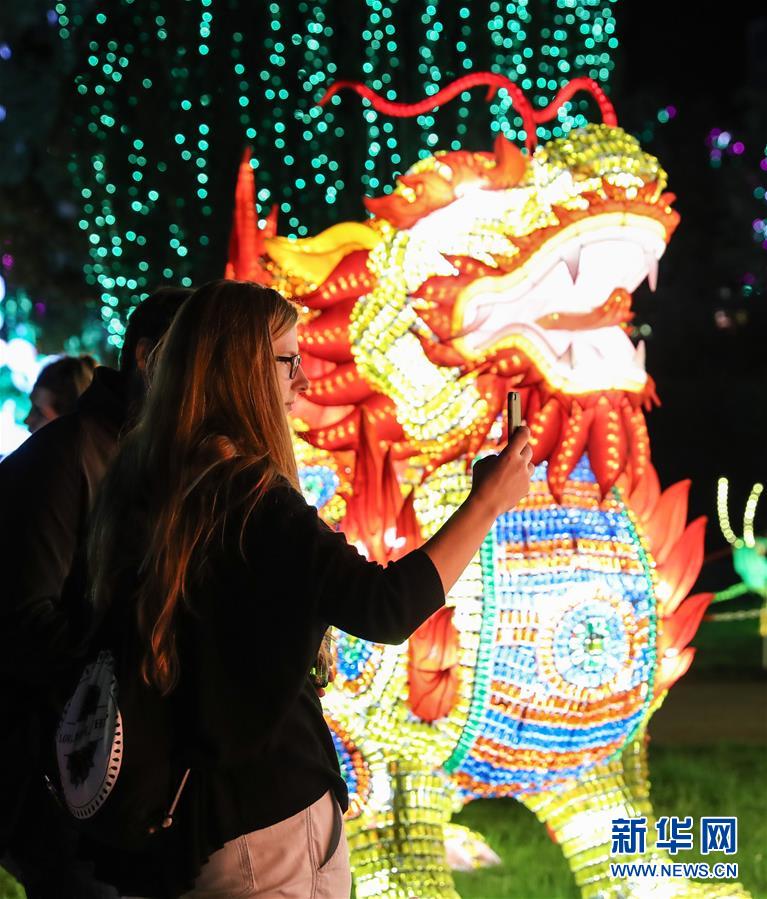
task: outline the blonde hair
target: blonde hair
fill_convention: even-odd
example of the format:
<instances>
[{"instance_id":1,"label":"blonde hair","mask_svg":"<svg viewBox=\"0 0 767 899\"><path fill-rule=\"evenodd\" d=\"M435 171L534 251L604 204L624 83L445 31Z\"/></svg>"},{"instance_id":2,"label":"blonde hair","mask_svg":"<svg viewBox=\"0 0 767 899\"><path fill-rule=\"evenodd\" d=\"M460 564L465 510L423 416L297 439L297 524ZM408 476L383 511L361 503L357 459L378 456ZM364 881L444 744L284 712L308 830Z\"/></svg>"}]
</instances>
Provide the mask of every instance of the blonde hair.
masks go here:
<instances>
[{"instance_id":1,"label":"blonde hair","mask_svg":"<svg viewBox=\"0 0 767 899\"><path fill-rule=\"evenodd\" d=\"M271 342L297 324L297 309L274 290L251 283L220 280L205 285L193 293L179 311L150 363L151 388L135 428L126 438L103 483L94 512L89 545L94 602L99 609L110 604L119 583L138 574L136 609L138 631L145 650L141 668L144 680L166 695L178 682L179 666L174 626L179 604L185 599L191 578L198 572L206 549L215 534L222 534L227 513L236 507L243 514L239 548L247 518L265 491L281 476L299 490L296 463ZM240 473L258 470L257 478L237 478ZM247 483L238 496L236 485Z\"/></svg>"}]
</instances>

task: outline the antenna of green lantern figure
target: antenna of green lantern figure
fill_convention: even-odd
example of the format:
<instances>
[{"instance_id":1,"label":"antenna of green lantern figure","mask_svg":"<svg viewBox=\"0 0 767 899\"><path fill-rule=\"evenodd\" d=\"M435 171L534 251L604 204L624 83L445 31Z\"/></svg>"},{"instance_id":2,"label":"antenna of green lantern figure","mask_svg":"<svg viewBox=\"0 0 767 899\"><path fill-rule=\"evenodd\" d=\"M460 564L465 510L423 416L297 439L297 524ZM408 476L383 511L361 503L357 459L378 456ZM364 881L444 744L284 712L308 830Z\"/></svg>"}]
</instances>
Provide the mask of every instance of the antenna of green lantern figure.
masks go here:
<instances>
[{"instance_id":1,"label":"antenna of green lantern figure","mask_svg":"<svg viewBox=\"0 0 767 899\"><path fill-rule=\"evenodd\" d=\"M761 483L755 483L747 501L744 513L744 527L743 540L746 547L752 548L755 546L755 542L753 526L755 517L756 509L760 496L763 491L764 487Z\"/></svg>"},{"instance_id":2,"label":"antenna of green lantern figure","mask_svg":"<svg viewBox=\"0 0 767 899\"><path fill-rule=\"evenodd\" d=\"M755 593L763 599L759 612L759 632L762 639L762 666L767 669L767 538L754 536L754 524L758 502L765 487L762 483L754 483L745 506L743 521L743 537L736 537L729 520L728 499L729 482L727 478L722 477L718 479L717 494L717 511L721 533L732 547L733 565L742 582L715 594L713 602L722 602L749 593ZM738 616L747 613L731 613ZM713 616L718 619L724 616Z\"/></svg>"},{"instance_id":3,"label":"antenna of green lantern figure","mask_svg":"<svg viewBox=\"0 0 767 899\"><path fill-rule=\"evenodd\" d=\"M743 521L743 537L737 537L730 522L728 504L729 483L727 478L722 477L718 479L717 494L717 511L720 528L724 537L733 548L734 558L751 556L753 550L758 557L764 556L764 549L759 545L765 542L763 538L756 537L754 533L754 524L758 502L765 487L762 483L754 483L745 506ZM767 593L767 579L762 572L760 577L753 577L760 569L746 566L746 574L743 578L749 590L762 594ZM740 575L739 567L736 563L736 569Z\"/></svg>"}]
</instances>

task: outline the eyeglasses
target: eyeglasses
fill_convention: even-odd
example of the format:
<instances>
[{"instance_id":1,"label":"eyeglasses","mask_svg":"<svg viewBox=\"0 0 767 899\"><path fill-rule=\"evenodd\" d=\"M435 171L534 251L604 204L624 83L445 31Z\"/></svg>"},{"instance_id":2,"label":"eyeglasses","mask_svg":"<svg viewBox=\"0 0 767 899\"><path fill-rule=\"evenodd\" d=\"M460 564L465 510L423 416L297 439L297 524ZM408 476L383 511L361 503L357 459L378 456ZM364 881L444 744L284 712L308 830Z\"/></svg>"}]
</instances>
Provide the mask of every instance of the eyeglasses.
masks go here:
<instances>
[{"instance_id":1,"label":"eyeglasses","mask_svg":"<svg viewBox=\"0 0 767 899\"><path fill-rule=\"evenodd\" d=\"M279 362L285 363L290 365L289 374L289 379L291 380L295 379L298 369L301 366L302 358L300 354L294 354L292 355L285 355L275 356L275 360Z\"/></svg>"}]
</instances>

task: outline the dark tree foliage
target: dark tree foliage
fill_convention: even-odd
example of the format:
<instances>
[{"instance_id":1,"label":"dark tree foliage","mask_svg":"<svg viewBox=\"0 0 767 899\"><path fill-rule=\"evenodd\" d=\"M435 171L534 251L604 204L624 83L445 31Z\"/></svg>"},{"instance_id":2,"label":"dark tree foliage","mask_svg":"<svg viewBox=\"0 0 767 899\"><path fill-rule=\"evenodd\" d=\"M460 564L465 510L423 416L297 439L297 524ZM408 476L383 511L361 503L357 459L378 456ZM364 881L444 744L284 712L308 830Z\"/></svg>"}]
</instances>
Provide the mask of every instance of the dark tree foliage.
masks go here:
<instances>
[{"instance_id":1,"label":"dark tree foliage","mask_svg":"<svg viewBox=\"0 0 767 899\"><path fill-rule=\"evenodd\" d=\"M0 126L0 270L11 294L19 288L33 299L29 322L39 335L40 345L45 352L61 352L68 338L88 332L98 307L86 290L82 276L84 250L82 236L77 232L77 199L66 168L67 122L61 117L62 99L66 94L74 60L70 49L59 38L57 20L47 0L29 0L24 3L0 4L0 42L5 48L0 58L0 102L6 111Z\"/></svg>"}]
</instances>

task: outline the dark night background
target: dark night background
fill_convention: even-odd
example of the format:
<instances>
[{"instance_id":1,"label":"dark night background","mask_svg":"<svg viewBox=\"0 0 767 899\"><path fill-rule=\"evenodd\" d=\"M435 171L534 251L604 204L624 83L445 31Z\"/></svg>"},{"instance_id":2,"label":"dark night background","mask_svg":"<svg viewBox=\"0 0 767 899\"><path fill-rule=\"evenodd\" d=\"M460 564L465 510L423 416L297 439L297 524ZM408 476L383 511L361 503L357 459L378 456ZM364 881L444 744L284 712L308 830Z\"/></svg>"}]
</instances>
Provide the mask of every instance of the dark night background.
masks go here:
<instances>
[{"instance_id":1,"label":"dark night background","mask_svg":"<svg viewBox=\"0 0 767 899\"><path fill-rule=\"evenodd\" d=\"M750 486L766 476L767 406L764 396L767 385L767 296L764 291L766 252L751 239L751 220L761 213L753 194L767 138L767 17L747 14L746 5L712 6L651 2L618 4L616 12L623 52L619 52L612 96L621 124L635 134L658 107L673 103L679 113L657 131L651 147L669 173L669 189L676 193L681 222L661 263L655 295L643 284L633 297L637 317L653 327L647 343L647 368L656 381L662 406L647 416L654 461L663 485L691 477L690 515L708 515L707 548L711 554L725 545L716 522L715 505L716 478L723 474L731 478L731 517L737 533ZM705 140L709 131L716 127L742 135L750 160L747 166L732 165L733 159L725 158L720 169L711 168ZM705 564L697 589L721 589L732 576L728 558ZM761 281L762 293L742 296L742 273L751 272ZM757 520L764 531L765 509L761 508Z\"/></svg>"},{"instance_id":2,"label":"dark night background","mask_svg":"<svg viewBox=\"0 0 767 899\"><path fill-rule=\"evenodd\" d=\"M613 6L619 43L610 92L621 126L640 137L644 148L659 158L667 173L682 221L660 265L658 289L653 295L645 284L635 292L636 321L652 328L647 337L647 369L655 379L663 405L648 416L654 460L664 487L688 476L692 481L690 516L709 516L707 547L712 554L726 547L715 521L716 477L731 477L731 515L737 532L750 486L766 476L767 406L762 395L767 384L767 302L766 251L753 240L751 221L765 216L764 202L754 198L754 188L767 185L767 174L759 168L767 140L767 16L747 13L745 3L717 6L621 0ZM95 318L95 292L82 281L84 239L76 227L76 201L66 169L67 154L78 146L66 116L76 59L38 15L45 6L36 1L28 4L8 3L0 10L0 42L12 36L16 63L13 78L0 60L0 102L14 111L0 126L0 247L14 250L14 270L5 274L10 284L26 284L32 296L45 296L52 311L41 335L45 352L61 351L62 336L81 328L84 308ZM217 208L220 236L195 280L218 276L223 265L238 147L233 144L220 154ZM729 131L745 143L743 156L724 154L719 168L711 166L706 138L714 127ZM698 589L723 589L735 580L728 557L704 565ZM672 105L677 112L667 124L660 124L657 111ZM764 532L767 513L764 501L756 525ZM340 217L342 208L329 210L326 225ZM744 293L744 275L751 284Z\"/></svg>"}]
</instances>

